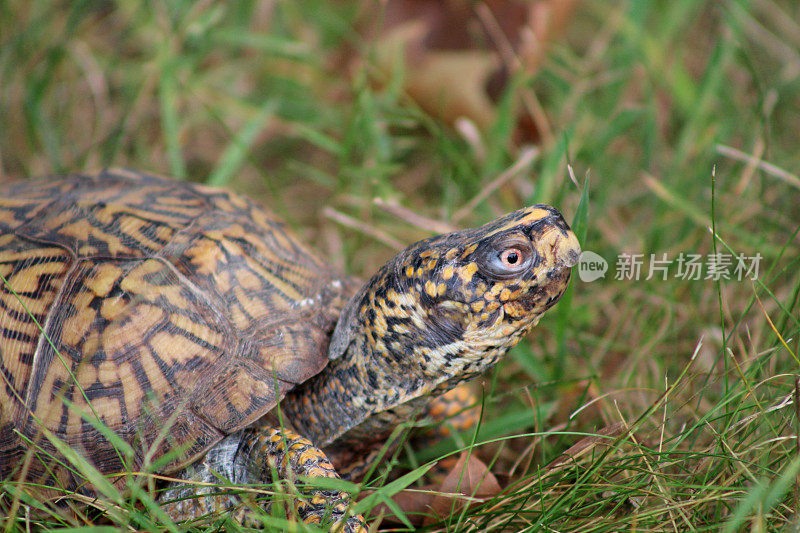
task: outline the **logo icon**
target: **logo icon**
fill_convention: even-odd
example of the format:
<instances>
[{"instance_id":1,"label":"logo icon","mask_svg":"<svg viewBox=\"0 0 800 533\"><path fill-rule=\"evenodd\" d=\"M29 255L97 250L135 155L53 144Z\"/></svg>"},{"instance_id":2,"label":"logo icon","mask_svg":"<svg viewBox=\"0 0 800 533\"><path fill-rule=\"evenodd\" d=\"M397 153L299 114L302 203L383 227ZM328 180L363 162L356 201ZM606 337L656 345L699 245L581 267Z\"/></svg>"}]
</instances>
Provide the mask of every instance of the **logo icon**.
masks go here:
<instances>
[{"instance_id":1,"label":"logo icon","mask_svg":"<svg viewBox=\"0 0 800 533\"><path fill-rule=\"evenodd\" d=\"M578 265L578 275L582 282L591 282L604 277L608 269L608 263L602 256L590 251L585 251L580 254Z\"/></svg>"}]
</instances>

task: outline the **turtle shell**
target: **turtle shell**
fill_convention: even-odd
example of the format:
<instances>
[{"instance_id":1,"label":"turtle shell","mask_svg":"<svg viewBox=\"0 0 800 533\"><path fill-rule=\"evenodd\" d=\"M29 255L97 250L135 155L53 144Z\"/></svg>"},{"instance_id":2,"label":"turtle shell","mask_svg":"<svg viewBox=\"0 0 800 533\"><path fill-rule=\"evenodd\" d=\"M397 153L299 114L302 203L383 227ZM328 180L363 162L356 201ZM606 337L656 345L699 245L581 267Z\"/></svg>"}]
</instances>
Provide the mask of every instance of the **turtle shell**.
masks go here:
<instances>
[{"instance_id":1,"label":"turtle shell","mask_svg":"<svg viewBox=\"0 0 800 533\"><path fill-rule=\"evenodd\" d=\"M59 439L91 461L103 474L138 470L167 454L163 471L171 472L195 459L228 434L255 422L272 408L285 392L319 372L327 363L327 347L340 310L357 285L341 277L298 241L273 214L244 197L217 189L121 170L108 170L96 175L77 175L11 184L0 191L0 479L23 477L68 488L80 486L81 478L57 452L52 439ZM131 445L133 456L114 447L106 427Z\"/></svg>"}]
</instances>

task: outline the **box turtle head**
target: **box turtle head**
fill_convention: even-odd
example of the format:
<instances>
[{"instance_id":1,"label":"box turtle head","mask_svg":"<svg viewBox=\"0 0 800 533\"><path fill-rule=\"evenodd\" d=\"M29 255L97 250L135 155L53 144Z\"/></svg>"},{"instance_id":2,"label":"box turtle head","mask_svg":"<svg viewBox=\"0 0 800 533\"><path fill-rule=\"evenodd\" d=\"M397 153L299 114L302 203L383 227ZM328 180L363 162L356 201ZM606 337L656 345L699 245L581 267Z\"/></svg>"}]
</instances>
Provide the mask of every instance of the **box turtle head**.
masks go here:
<instances>
[{"instance_id":1,"label":"box turtle head","mask_svg":"<svg viewBox=\"0 0 800 533\"><path fill-rule=\"evenodd\" d=\"M490 368L515 344L564 293L568 285L571 267L577 263L581 246L559 212L550 206L536 205L507 214L481 227L432 237L412 245L385 264L344 307L330 343L328 355L333 361L317 376L290 394L281 405L293 424L317 443L345 445L391 433L391 427L413 413L426 396L444 392Z\"/></svg>"},{"instance_id":2,"label":"box turtle head","mask_svg":"<svg viewBox=\"0 0 800 533\"><path fill-rule=\"evenodd\" d=\"M438 382L444 374L465 379L489 367L528 331L545 311L555 304L567 289L571 267L576 264L581 251L577 239L557 210L546 205L535 205L506 215L478 228L459 231L430 238L414 244L388 262L346 307L337 325L329 352L331 358L339 357L358 335L365 340L370 351L387 355L397 361L407 361L418 366L424 375L434 376Z\"/></svg>"}]
</instances>

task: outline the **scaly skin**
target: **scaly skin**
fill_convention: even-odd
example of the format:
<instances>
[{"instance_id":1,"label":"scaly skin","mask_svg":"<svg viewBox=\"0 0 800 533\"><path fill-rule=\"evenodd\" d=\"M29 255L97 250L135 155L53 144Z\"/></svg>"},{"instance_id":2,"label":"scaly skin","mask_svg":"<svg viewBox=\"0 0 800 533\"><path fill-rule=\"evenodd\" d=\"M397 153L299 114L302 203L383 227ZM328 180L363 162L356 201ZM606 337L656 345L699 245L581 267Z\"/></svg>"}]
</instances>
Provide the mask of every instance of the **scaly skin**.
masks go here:
<instances>
[{"instance_id":1,"label":"scaly skin","mask_svg":"<svg viewBox=\"0 0 800 533\"><path fill-rule=\"evenodd\" d=\"M206 454L203 459L182 472L179 476L193 483L174 483L158 496L163 508L174 520L189 520L212 514L224 514L241 523L258 526L259 522L250 510L255 503L246 504L241 493L226 491L220 487L220 477L234 485L262 484L272 480L273 471L278 474L278 478L295 480L300 476L339 479L339 474L325 454L307 439L290 430L272 427L246 429L229 436ZM343 533L364 533L368 530L361 515L345 516L351 501L348 492L307 488L305 500L295 500L293 508L304 522L319 525L324 520L331 524L331 530ZM470 386L462 385L436 398L423 407L423 415L435 421L446 420L458 430L465 431L476 424L479 414L477 408L465 409L476 404L477 398ZM338 468L350 477L372 466L365 458L355 454L361 461L355 460L352 454L338 453L340 460L347 462ZM443 427L422 438L434 441L449 434L449 427ZM263 509L269 511L269 503Z\"/></svg>"},{"instance_id":2,"label":"scaly skin","mask_svg":"<svg viewBox=\"0 0 800 533\"><path fill-rule=\"evenodd\" d=\"M347 533L367 533L366 524L360 515L346 516L351 496L342 491L305 487L297 478L301 476L338 479L339 475L325 455L307 439L289 430L274 427L244 429L226 438L205 455L203 459L181 474L184 479L191 479L194 484L176 483L161 493L159 498L165 511L175 520L188 520L214 513L227 515L239 522L259 525L250 508L241 501L241 493L223 491L219 477L235 485L247 485L271 481L273 471L282 479L292 480L299 488L304 497L292 501L294 510L305 523L319 525L330 522L332 531Z\"/></svg>"}]
</instances>

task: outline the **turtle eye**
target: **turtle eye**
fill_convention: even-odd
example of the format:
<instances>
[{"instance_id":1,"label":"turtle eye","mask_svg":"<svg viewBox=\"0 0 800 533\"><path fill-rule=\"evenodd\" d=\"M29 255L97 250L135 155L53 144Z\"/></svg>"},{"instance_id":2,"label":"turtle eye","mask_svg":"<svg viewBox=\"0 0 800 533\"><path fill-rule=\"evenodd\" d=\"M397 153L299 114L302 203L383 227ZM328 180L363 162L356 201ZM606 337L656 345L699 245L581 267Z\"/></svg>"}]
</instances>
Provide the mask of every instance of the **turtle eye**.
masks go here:
<instances>
[{"instance_id":1,"label":"turtle eye","mask_svg":"<svg viewBox=\"0 0 800 533\"><path fill-rule=\"evenodd\" d=\"M513 268L517 265L523 260L524 256L523 252L517 248L509 248L501 252L499 258L502 264L508 268Z\"/></svg>"},{"instance_id":2,"label":"turtle eye","mask_svg":"<svg viewBox=\"0 0 800 533\"><path fill-rule=\"evenodd\" d=\"M515 238L493 243L485 249L478 261L479 268L491 277L498 279L508 279L516 277L529 269L534 261L535 253L529 242Z\"/></svg>"}]
</instances>

